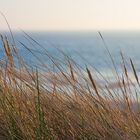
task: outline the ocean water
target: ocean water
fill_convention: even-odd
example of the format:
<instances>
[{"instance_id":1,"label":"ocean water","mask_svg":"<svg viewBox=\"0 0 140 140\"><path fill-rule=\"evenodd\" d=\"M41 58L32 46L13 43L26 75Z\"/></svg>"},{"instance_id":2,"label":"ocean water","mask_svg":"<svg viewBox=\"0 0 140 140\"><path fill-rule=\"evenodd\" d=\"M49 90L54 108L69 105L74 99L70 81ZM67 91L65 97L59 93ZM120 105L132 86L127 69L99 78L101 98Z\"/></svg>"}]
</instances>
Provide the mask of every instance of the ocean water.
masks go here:
<instances>
[{"instance_id":1,"label":"ocean water","mask_svg":"<svg viewBox=\"0 0 140 140\"><path fill-rule=\"evenodd\" d=\"M98 33L99 32L27 32L27 34L31 36L30 37L21 32L13 32L17 47L18 48L20 53L26 62L30 65L34 65L38 62L37 58L38 58L43 62L47 64L48 63L49 64L50 62L48 57L46 57L46 52L55 57L61 59L65 59L62 54L62 50L64 52L63 53L69 56L73 59L83 68L87 65L92 66L99 70L103 72L108 72L113 66L108 52L101 38ZM130 69L129 64L129 60L131 57L136 65L137 71L140 71L140 32L131 31L111 31L104 31L102 32L101 32L104 39L107 47L110 52L111 55L118 70L121 69L121 60L120 51L122 51L124 55L124 56L128 62L128 69ZM34 53L37 56L35 57L27 48L31 49ZM39 43L40 45L33 41L32 39L33 39ZM3 33L5 36L5 34L9 36L8 33Z\"/></svg>"}]
</instances>

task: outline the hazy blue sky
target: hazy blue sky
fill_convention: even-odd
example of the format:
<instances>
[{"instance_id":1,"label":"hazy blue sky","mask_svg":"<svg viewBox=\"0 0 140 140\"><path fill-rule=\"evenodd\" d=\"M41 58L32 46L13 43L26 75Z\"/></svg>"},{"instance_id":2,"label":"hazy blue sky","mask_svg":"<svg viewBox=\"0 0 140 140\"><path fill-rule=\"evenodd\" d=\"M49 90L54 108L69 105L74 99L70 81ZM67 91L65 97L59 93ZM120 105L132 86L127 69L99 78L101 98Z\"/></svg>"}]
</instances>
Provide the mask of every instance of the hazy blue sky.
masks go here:
<instances>
[{"instance_id":1,"label":"hazy blue sky","mask_svg":"<svg viewBox=\"0 0 140 140\"><path fill-rule=\"evenodd\" d=\"M15 29L21 28L25 30L91 30L118 29L140 30L140 0L0 0L0 9L6 16L12 28ZM0 15L0 29L5 29L6 27L5 23L2 17Z\"/></svg>"}]
</instances>

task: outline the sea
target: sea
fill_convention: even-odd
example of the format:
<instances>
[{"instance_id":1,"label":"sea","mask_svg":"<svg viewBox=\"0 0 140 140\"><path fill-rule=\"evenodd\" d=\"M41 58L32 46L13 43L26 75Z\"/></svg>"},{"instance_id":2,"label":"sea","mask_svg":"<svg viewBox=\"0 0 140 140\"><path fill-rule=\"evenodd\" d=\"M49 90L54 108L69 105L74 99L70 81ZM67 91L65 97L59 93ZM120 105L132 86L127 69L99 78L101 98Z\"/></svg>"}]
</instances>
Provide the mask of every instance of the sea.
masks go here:
<instances>
[{"instance_id":1,"label":"sea","mask_svg":"<svg viewBox=\"0 0 140 140\"><path fill-rule=\"evenodd\" d=\"M121 53L122 53L127 65L128 71L131 70L130 62L130 58L132 59L135 65L138 72L140 72L140 31L101 31L100 33L96 31L69 31L45 32L39 31L35 32L26 32L20 31L22 32L13 32L13 37L17 47L20 54L28 65L34 66L40 62L47 64L51 64L49 56L51 56L59 60L65 60L67 55L73 60L83 69L88 66L89 67L93 67L103 73L109 73L111 69L115 66L119 72L122 68L122 62ZM9 40L13 43L13 40L9 32L2 32L2 34L8 36ZM0 56L3 57L2 53ZM2 44L0 44L1 46L2 48Z\"/></svg>"}]
</instances>

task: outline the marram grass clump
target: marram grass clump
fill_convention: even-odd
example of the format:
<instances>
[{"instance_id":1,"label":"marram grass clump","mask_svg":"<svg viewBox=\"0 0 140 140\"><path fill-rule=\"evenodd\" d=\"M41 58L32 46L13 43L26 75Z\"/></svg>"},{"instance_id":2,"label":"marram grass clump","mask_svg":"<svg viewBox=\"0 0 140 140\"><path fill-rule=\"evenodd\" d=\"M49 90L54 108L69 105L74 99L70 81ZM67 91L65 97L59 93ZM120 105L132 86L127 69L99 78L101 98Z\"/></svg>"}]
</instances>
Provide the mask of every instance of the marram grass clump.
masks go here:
<instances>
[{"instance_id":1,"label":"marram grass clump","mask_svg":"<svg viewBox=\"0 0 140 140\"><path fill-rule=\"evenodd\" d=\"M140 89L139 78L133 61L130 59L130 65L135 78L135 83L131 80L123 55L121 60L122 64L122 73L118 74L115 68L114 77L116 83L113 84L99 72L98 74L104 81L104 85L101 86L98 82L98 77L95 71L91 71L89 67L85 68L85 70L81 70L77 64L69 57L64 54L65 60L58 61L46 51L46 55L51 62L51 65L44 64L40 60L40 66L43 70L39 70L37 66L33 68L25 63L16 46L9 42L7 38L1 35L1 46L3 47L4 59L0 60L0 140L140 140L140 130L139 93ZM28 49L31 54L33 53L26 45L20 42L22 46ZM28 36L31 41L40 46L40 44ZM14 62L15 57L16 57L18 64ZM38 58L34 53L34 57ZM63 69L65 64L65 70Z\"/></svg>"}]
</instances>

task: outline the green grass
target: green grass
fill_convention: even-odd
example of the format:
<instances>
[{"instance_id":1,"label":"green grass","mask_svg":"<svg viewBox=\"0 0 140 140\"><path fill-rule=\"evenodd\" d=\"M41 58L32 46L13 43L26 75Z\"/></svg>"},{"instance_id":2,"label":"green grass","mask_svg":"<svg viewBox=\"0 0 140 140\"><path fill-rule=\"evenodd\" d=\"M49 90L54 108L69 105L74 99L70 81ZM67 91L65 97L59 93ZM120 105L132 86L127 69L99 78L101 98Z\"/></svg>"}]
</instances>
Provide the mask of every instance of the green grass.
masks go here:
<instances>
[{"instance_id":1,"label":"green grass","mask_svg":"<svg viewBox=\"0 0 140 140\"><path fill-rule=\"evenodd\" d=\"M53 57L46 51L46 55L53 64L49 66L40 61L40 68L45 69L43 73L37 69L34 69L26 64L18 52L18 50L15 45L9 43L8 39L2 36L1 37L1 41L3 48L3 52L5 55L5 60L0 60L0 135L0 139L3 140L140 140L140 126L139 89L139 78L134 64L131 58L129 65L132 69L132 72L135 79L135 83L133 83L129 74L124 57L121 52L122 72L118 74L116 69L114 66L114 77L116 85L114 87L110 81L99 72L93 71L87 67L82 71L76 63L68 56L62 53L66 59L59 61ZM18 68L15 66L13 58L13 53L15 53L18 61ZM100 83L97 82L97 78L104 80L104 86L100 86ZM40 46L41 45L29 36L26 36L33 42ZM25 44L21 43L22 46L29 50L32 55L33 53ZM136 108L135 111L132 107L135 103ZM67 70L63 70L64 64L67 68ZM38 57L34 53L34 57ZM57 68L57 72L53 70Z\"/></svg>"}]
</instances>

